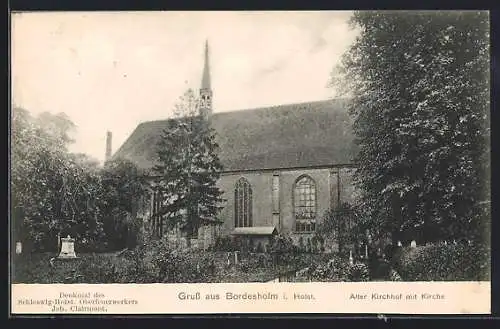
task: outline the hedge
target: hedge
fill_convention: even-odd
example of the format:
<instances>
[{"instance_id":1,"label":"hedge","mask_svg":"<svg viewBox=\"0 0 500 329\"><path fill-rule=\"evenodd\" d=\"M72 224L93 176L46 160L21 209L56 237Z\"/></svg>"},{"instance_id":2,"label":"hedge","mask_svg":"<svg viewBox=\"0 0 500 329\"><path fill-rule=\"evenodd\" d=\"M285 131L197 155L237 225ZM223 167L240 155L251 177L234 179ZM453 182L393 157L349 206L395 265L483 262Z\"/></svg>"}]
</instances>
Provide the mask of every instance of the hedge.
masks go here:
<instances>
[{"instance_id":1,"label":"hedge","mask_svg":"<svg viewBox=\"0 0 500 329\"><path fill-rule=\"evenodd\" d=\"M486 281L490 280L490 255L489 251L486 247L470 245L467 243L449 244L430 244L422 246L401 248L394 253L392 264L394 268L401 276L404 281Z\"/></svg>"},{"instance_id":2,"label":"hedge","mask_svg":"<svg viewBox=\"0 0 500 329\"><path fill-rule=\"evenodd\" d=\"M370 281L370 272L368 266L363 263L357 263L351 264L345 259L338 256L333 256L327 263L319 264L313 264L309 269L308 277L311 281L330 282L357 282Z\"/></svg>"}]
</instances>

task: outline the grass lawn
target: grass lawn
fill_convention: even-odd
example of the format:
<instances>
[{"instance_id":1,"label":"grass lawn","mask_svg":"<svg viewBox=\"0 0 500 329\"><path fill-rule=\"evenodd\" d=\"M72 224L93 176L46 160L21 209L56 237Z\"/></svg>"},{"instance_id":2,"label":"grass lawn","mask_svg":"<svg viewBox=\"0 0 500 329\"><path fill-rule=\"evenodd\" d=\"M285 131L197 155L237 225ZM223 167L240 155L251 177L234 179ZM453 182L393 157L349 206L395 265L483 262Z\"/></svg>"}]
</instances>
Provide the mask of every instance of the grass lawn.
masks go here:
<instances>
[{"instance_id":1,"label":"grass lawn","mask_svg":"<svg viewBox=\"0 0 500 329\"><path fill-rule=\"evenodd\" d=\"M114 255L117 253L85 254L78 254L78 258L65 260L56 259L57 253L34 253L32 254L24 254L16 256L12 260L11 270L13 283L73 283L78 280L79 272L79 268L88 264L98 264L107 263L106 259L116 263L120 263L120 259ZM50 259L54 259L52 267Z\"/></svg>"},{"instance_id":2,"label":"grass lawn","mask_svg":"<svg viewBox=\"0 0 500 329\"><path fill-rule=\"evenodd\" d=\"M12 283L99 283L114 264L119 273L125 273L136 265L128 258L117 253L80 253L77 259L64 260L54 259L52 267L50 260L56 257L56 253L36 253L19 255L12 260ZM267 282L276 278L282 273L297 269L294 263L287 266L275 267L271 266L246 269L240 266L227 266L227 252L205 252L197 251L187 253L187 260L195 264L201 255L214 255L215 269L213 275L206 276L203 282L230 282L234 283L253 282ZM115 283L130 283L130 278L126 279L116 278ZM310 254L311 259L321 257L325 259L325 255L316 255Z\"/></svg>"}]
</instances>

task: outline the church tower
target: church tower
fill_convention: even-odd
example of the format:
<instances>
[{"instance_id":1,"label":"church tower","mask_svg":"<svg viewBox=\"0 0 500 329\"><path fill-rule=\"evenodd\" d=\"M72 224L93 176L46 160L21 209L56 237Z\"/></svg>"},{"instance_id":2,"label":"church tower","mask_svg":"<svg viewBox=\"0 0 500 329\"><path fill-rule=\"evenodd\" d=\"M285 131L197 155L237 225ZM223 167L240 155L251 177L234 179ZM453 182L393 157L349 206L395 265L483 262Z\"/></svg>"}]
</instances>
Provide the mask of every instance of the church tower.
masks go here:
<instances>
[{"instance_id":1,"label":"church tower","mask_svg":"<svg viewBox=\"0 0 500 329\"><path fill-rule=\"evenodd\" d=\"M210 69L209 56L209 52L208 39L205 44L204 63L203 73L202 78L200 90L200 98L199 111L202 116L209 122L212 114L212 101L213 93L211 88Z\"/></svg>"}]
</instances>

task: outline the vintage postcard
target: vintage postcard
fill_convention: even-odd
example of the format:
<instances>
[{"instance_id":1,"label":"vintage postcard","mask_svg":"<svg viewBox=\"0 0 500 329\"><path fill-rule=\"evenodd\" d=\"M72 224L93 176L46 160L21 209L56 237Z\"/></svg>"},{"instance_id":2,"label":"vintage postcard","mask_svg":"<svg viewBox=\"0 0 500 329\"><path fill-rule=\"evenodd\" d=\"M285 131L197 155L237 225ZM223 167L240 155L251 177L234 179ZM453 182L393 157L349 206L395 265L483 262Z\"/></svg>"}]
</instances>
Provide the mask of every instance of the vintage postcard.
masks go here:
<instances>
[{"instance_id":1,"label":"vintage postcard","mask_svg":"<svg viewBox=\"0 0 500 329\"><path fill-rule=\"evenodd\" d=\"M180 314L257 313L490 314L490 102L489 13L485 11L407 11L181 12L17 12L11 14L11 88L10 279L12 315Z\"/></svg>"}]
</instances>

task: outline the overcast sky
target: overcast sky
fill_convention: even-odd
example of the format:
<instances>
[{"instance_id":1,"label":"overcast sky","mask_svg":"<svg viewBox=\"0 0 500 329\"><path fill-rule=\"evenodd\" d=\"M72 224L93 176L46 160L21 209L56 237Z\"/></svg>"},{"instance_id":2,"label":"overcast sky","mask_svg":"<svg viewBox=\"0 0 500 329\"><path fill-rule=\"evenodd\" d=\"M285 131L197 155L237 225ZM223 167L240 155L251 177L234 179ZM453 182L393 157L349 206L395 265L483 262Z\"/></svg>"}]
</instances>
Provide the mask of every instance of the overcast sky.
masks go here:
<instances>
[{"instance_id":1,"label":"overcast sky","mask_svg":"<svg viewBox=\"0 0 500 329\"><path fill-rule=\"evenodd\" d=\"M12 18L12 93L13 103L35 113L47 111L53 113L65 112L78 127L73 151L86 153L102 161L104 157L106 130L113 132L113 151L117 150L140 122L167 118L171 115L173 106L183 92L188 88L198 89L201 81L204 40L208 39L210 47L212 82L214 94L214 112L220 112L297 102L327 99L334 96L334 91L327 87L329 75L340 56L354 39L355 31L350 31L347 22L351 12L195 12L31 13L15 14Z\"/></svg>"}]
</instances>

